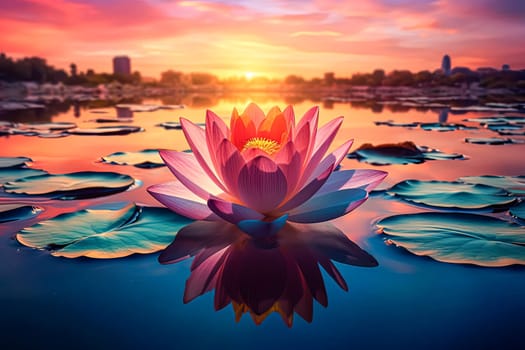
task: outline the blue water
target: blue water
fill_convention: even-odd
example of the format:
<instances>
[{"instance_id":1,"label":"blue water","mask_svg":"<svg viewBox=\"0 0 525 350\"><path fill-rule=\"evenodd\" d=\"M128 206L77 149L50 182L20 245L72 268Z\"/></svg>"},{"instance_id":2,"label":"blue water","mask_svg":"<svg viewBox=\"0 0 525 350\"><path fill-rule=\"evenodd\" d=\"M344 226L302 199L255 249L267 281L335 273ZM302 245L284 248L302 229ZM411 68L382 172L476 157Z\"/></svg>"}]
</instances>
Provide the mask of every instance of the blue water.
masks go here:
<instances>
[{"instance_id":1,"label":"blue water","mask_svg":"<svg viewBox=\"0 0 525 350\"><path fill-rule=\"evenodd\" d=\"M293 326L289 329L276 312L272 314L258 327L247 314L237 323L231 306L214 312L213 291L186 304L182 302L186 280L190 275L190 260L171 265L160 265L157 260L158 253L110 260L54 258L47 252L23 247L12 237L19 226L2 223L0 239L0 349L261 349L524 349L525 345L523 329L525 310L525 267L485 268L469 265L440 263L425 257L419 257L384 243L384 238L373 231L373 221L385 215L417 211L406 204L397 204L375 196L337 224L353 240L377 259L379 266L367 268L335 263L349 286L349 292L343 291L324 273L329 305L325 308L314 302L313 323L308 323L295 314ZM524 150L524 145L489 146L464 144L464 136L488 136L490 131L459 131L447 134L374 126L373 120L432 121L439 116L433 112L413 112L402 114L377 114L336 104L335 110L321 109L321 115L329 119L338 115L349 115L335 144L350 136L356 137L356 145L366 142L400 142L408 139L451 152L466 153L470 158L466 161L440 161L418 164L381 167L391 173L384 186L389 186L407 178L451 180L461 176L490 174L519 175L525 172L520 156ZM134 151L153 147L185 149L181 131L155 128L154 123L177 120L173 111L135 115L135 123L147 128L145 133L104 138L71 136L60 139L42 139L19 136L0 139L0 156L29 156L35 161L33 167L55 172L87 170L118 171L139 178L144 184L131 191L99 199L93 202L131 200L141 203L156 204L144 191L148 184L171 180L167 168L149 169L113 166L96 162L99 157L118 151ZM46 203L43 217L66 208L86 206L86 202ZM53 121L75 121L85 127L93 126L86 120L94 117L87 114L74 120L71 111L54 117ZM203 121L204 108L191 108L182 112L195 121ZM372 168L372 166L348 159L343 162L343 168ZM211 107L221 115L232 111L230 102ZM450 122L458 122L466 116L454 116ZM299 110L305 111L309 102L300 105ZM281 100L271 104L285 105Z\"/></svg>"}]
</instances>

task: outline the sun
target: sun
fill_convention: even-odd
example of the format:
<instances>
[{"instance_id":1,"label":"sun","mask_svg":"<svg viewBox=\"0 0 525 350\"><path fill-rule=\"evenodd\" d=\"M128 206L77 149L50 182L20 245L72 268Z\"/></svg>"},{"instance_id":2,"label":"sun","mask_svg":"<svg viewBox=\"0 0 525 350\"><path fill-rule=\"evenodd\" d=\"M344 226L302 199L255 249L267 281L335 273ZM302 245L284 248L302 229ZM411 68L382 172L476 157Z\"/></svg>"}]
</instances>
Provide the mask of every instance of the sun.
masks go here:
<instances>
[{"instance_id":1,"label":"sun","mask_svg":"<svg viewBox=\"0 0 525 350\"><path fill-rule=\"evenodd\" d=\"M254 78L255 74L254 72L248 71L244 73L245 78L248 80L252 80Z\"/></svg>"}]
</instances>

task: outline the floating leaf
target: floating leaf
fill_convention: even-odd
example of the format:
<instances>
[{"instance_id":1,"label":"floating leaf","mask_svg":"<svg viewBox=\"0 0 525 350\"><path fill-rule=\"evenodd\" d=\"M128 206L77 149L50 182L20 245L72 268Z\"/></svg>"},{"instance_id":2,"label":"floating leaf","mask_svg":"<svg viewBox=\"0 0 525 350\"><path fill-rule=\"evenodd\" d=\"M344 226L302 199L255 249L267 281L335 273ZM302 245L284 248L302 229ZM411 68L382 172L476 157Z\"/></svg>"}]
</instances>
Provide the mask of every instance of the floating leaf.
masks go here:
<instances>
[{"instance_id":1,"label":"floating leaf","mask_svg":"<svg viewBox=\"0 0 525 350\"><path fill-rule=\"evenodd\" d=\"M399 197L406 201L422 205L441 208L469 210L476 210L490 208L498 209L507 207L515 203L516 197L509 196L508 192L500 188L477 184L468 184L459 182L407 180L397 184L387 191L391 195Z\"/></svg>"},{"instance_id":2,"label":"floating leaf","mask_svg":"<svg viewBox=\"0 0 525 350\"><path fill-rule=\"evenodd\" d=\"M7 168L20 167L25 166L27 162L33 161L29 158L25 157L0 157L0 168Z\"/></svg>"},{"instance_id":3,"label":"floating leaf","mask_svg":"<svg viewBox=\"0 0 525 350\"><path fill-rule=\"evenodd\" d=\"M176 129L178 130L183 128L179 122L167 121L169 122L163 122L159 124L156 125L162 127L163 127L166 129ZM194 123L197 125L203 127L205 127L205 123Z\"/></svg>"},{"instance_id":4,"label":"floating leaf","mask_svg":"<svg viewBox=\"0 0 525 350\"><path fill-rule=\"evenodd\" d=\"M112 194L124 191L134 183L134 179L130 176L112 172L93 172L90 171L65 174L46 174L28 177L5 183L4 186L5 192L16 194L39 196L44 195L52 198L63 199L69 199L90 198Z\"/></svg>"},{"instance_id":5,"label":"floating leaf","mask_svg":"<svg viewBox=\"0 0 525 350\"><path fill-rule=\"evenodd\" d=\"M464 159L463 155L455 153L451 154L444 153L438 150L423 146L417 146L412 142L409 141L397 144L384 144L376 146L369 144L365 144L355 151L349 154L347 158L355 158L360 161L369 163L375 165L406 164L417 164L422 163L426 160L441 160Z\"/></svg>"},{"instance_id":6,"label":"floating leaf","mask_svg":"<svg viewBox=\"0 0 525 350\"><path fill-rule=\"evenodd\" d=\"M116 152L102 158L103 161L110 164L123 165L133 165L140 168L153 168L165 166L165 165L157 150L155 149L147 149L142 151L134 152Z\"/></svg>"},{"instance_id":7,"label":"floating leaf","mask_svg":"<svg viewBox=\"0 0 525 350\"><path fill-rule=\"evenodd\" d=\"M510 130L498 131L498 134L504 136L525 136L525 131L524 129L521 129L517 130Z\"/></svg>"},{"instance_id":8,"label":"floating leaf","mask_svg":"<svg viewBox=\"0 0 525 350\"><path fill-rule=\"evenodd\" d=\"M522 196L525 195L525 176L503 176L486 175L482 176L468 176L457 179L466 183L477 184L482 184L486 185L500 188L504 189L514 195Z\"/></svg>"},{"instance_id":9,"label":"floating leaf","mask_svg":"<svg viewBox=\"0 0 525 350\"><path fill-rule=\"evenodd\" d=\"M173 122L167 121L169 122L163 122L156 125L159 126L163 127L166 129L182 129L182 127L180 123L178 122Z\"/></svg>"},{"instance_id":10,"label":"floating leaf","mask_svg":"<svg viewBox=\"0 0 525 350\"><path fill-rule=\"evenodd\" d=\"M37 216L42 210L42 208L26 205L20 205L0 205L0 223L8 222L12 221L28 219Z\"/></svg>"},{"instance_id":11,"label":"floating leaf","mask_svg":"<svg viewBox=\"0 0 525 350\"><path fill-rule=\"evenodd\" d=\"M395 122L391 120L387 120L389 121L378 121L374 122L376 126L377 125L379 126L383 125L393 127L402 127L413 128L419 126L420 123L418 122L410 122L406 123L400 122Z\"/></svg>"},{"instance_id":12,"label":"floating leaf","mask_svg":"<svg viewBox=\"0 0 525 350\"><path fill-rule=\"evenodd\" d=\"M502 116L497 116L474 118L465 119L465 121L474 122L476 122L482 125L497 123L510 123L521 124L525 123L525 117L519 116L508 116L500 115Z\"/></svg>"},{"instance_id":13,"label":"floating leaf","mask_svg":"<svg viewBox=\"0 0 525 350\"><path fill-rule=\"evenodd\" d=\"M429 256L438 261L453 263L465 263L493 267L504 266L516 264L525 264L525 227L489 216L461 213L417 213L391 216L381 220L376 224L381 232L390 236L388 242L404 248L417 255Z\"/></svg>"},{"instance_id":14,"label":"floating leaf","mask_svg":"<svg viewBox=\"0 0 525 350\"><path fill-rule=\"evenodd\" d=\"M437 131L442 132L459 130L470 129L477 129L472 127L468 127L462 124L458 124L438 123L421 123L420 126L423 130L430 131Z\"/></svg>"},{"instance_id":15,"label":"floating leaf","mask_svg":"<svg viewBox=\"0 0 525 350\"><path fill-rule=\"evenodd\" d=\"M136 206L131 203L122 208L116 209L86 209L79 211L60 215L52 219L44 221L21 231L15 236L21 244L35 248L52 250L52 255L73 258L84 256L103 259L124 257L136 253L144 254L156 252L164 248L172 242L178 230L192 221L178 215L165 208Z\"/></svg>"},{"instance_id":16,"label":"floating leaf","mask_svg":"<svg viewBox=\"0 0 525 350\"><path fill-rule=\"evenodd\" d=\"M124 135L137 132L143 131L142 127L134 126L128 126L125 125L121 126L109 126L93 128L88 128L84 129L80 128L67 131L69 134L78 135L96 135L100 136L113 135Z\"/></svg>"},{"instance_id":17,"label":"floating leaf","mask_svg":"<svg viewBox=\"0 0 525 350\"><path fill-rule=\"evenodd\" d=\"M486 128L493 131L498 131L496 132L502 131L519 130L523 128L523 126L521 125L506 123L496 123L494 124L488 124L487 123Z\"/></svg>"},{"instance_id":18,"label":"floating leaf","mask_svg":"<svg viewBox=\"0 0 525 350\"><path fill-rule=\"evenodd\" d=\"M525 202L523 202L516 206L510 209L510 215L520 220L525 221Z\"/></svg>"},{"instance_id":19,"label":"floating leaf","mask_svg":"<svg viewBox=\"0 0 525 350\"><path fill-rule=\"evenodd\" d=\"M26 168L0 168L0 185L4 183L31 176L47 174L45 171L36 169Z\"/></svg>"},{"instance_id":20,"label":"floating leaf","mask_svg":"<svg viewBox=\"0 0 525 350\"><path fill-rule=\"evenodd\" d=\"M508 138L501 138L496 137L492 138L465 138L465 142L470 143L477 144L498 145L517 143L522 143L518 140L516 140Z\"/></svg>"},{"instance_id":21,"label":"floating leaf","mask_svg":"<svg viewBox=\"0 0 525 350\"><path fill-rule=\"evenodd\" d=\"M98 118L92 121L99 123L129 123L133 122L133 119L131 118Z\"/></svg>"}]
</instances>

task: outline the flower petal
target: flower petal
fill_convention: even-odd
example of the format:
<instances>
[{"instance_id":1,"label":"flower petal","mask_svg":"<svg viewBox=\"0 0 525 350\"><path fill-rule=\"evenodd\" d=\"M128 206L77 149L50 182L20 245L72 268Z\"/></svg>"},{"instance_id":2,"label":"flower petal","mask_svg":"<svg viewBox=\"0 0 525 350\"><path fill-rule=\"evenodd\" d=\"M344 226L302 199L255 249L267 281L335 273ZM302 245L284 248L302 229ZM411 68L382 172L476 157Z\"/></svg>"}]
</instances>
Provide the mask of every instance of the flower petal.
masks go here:
<instances>
[{"instance_id":1,"label":"flower petal","mask_svg":"<svg viewBox=\"0 0 525 350\"><path fill-rule=\"evenodd\" d=\"M208 208L206 201L199 197L178 181L171 182L160 184L150 186L147 190L152 196L171 210L183 216L197 220L216 220L220 219Z\"/></svg>"},{"instance_id":2,"label":"flower petal","mask_svg":"<svg viewBox=\"0 0 525 350\"><path fill-rule=\"evenodd\" d=\"M159 154L176 178L190 190L200 197L206 200L208 199L210 194L216 195L222 192L215 182L213 182L198 163L194 155L189 153L166 150L160 150Z\"/></svg>"},{"instance_id":3,"label":"flower petal","mask_svg":"<svg viewBox=\"0 0 525 350\"><path fill-rule=\"evenodd\" d=\"M289 212L289 216L288 220L293 222L308 223L320 222L330 220L341 216L349 212L357 207L367 199L368 194L365 190L359 189L347 189L342 191L332 192L318 196L313 197L305 203Z\"/></svg>"},{"instance_id":4,"label":"flower petal","mask_svg":"<svg viewBox=\"0 0 525 350\"><path fill-rule=\"evenodd\" d=\"M246 220L261 220L265 217L262 214L252 209L239 204L234 203L227 201L221 199L216 197L213 197L208 200L207 204L210 210L214 212L218 216L223 219L231 223L236 224L241 221Z\"/></svg>"},{"instance_id":5,"label":"flower petal","mask_svg":"<svg viewBox=\"0 0 525 350\"><path fill-rule=\"evenodd\" d=\"M340 146L327 156L313 171L313 172L307 180L307 183L311 181L315 178L319 176L324 170L332 164L334 165L334 170L338 166L348 153L348 151L352 145L353 140L349 140Z\"/></svg>"},{"instance_id":6,"label":"flower petal","mask_svg":"<svg viewBox=\"0 0 525 350\"><path fill-rule=\"evenodd\" d=\"M308 200L322 187L329 177L332 172L334 168L333 163L332 166L326 168L320 175L305 186L291 198L279 208L276 210L280 212L285 212L294 208L300 205Z\"/></svg>"},{"instance_id":7,"label":"flower petal","mask_svg":"<svg viewBox=\"0 0 525 350\"><path fill-rule=\"evenodd\" d=\"M228 191L231 195L237 197L239 196L238 185L238 177L241 169L246 163L243 156L235 146L228 140L222 140L217 149L216 155L217 159L217 163L216 167L222 180Z\"/></svg>"},{"instance_id":8,"label":"flower petal","mask_svg":"<svg viewBox=\"0 0 525 350\"><path fill-rule=\"evenodd\" d=\"M343 119L342 116L331 121L319 129L317 133L311 157L306 164L303 174L304 180L308 179L313 171L319 164L330 146L342 123Z\"/></svg>"},{"instance_id":9,"label":"flower petal","mask_svg":"<svg viewBox=\"0 0 525 350\"><path fill-rule=\"evenodd\" d=\"M254 238L260 238L269 237L275 235L286 223L288 215L286 214L272 221L250 220L246 220L240 221L237 225L242 231Z\"/></svg>"},{"instance_id":10,"label":"flower petal","mask_svg":"<svg viewBox=\"0 0 525 350\"><path fill-rule=\"evenodd\" d=\"M259 126L265 118L265 115L261 108L256 104L254 103L250 103L246 108L242 114L242 117L246 117L253 121L254 124L257 130Z\"/></svg>"},{"instance_id":11,"label":"flower petal","mask_svg":"<svg viewBox=\"0 0 525 350\"><path fill-rule=\"evenodd\" d=\"M217 153L217 149L222 140L229 138L229 131L227 127L220 117L219 117L208 109L206 117L206 127L205 129L206 141L210 156L216 171L218 171Z\"/></svg>"},{"instance_id":12,"label":"flower petal","mask_svg":"<svg viewBox=\"0 0 525 350\"><path fill-rule=\"evenodd\" d=\"M196 159L206 173L221 189L226 190L218 178L214 168L209 166L213 164L206 141L205 130L185 118L181 118L180 120L182 128L188 143Z\"/></svg>"},{"instance_id":13,"label":"flower petal","mask_svg":"<svg viewBox=\"0 0 525 350\"><path fill-rule=\"evenodd\" d=\"M357 169L355 170L345 170L334 172L332 173L326 182L315 195L324 194L330 192L334 192L338 190L354 188L360 188L369 191L373 190L388 174L387 172L369 169Z\"/></svg>"},{"instance_id":14,"label":"flower petal","mask_svg":"<svg viewBox=\"0 0 525 350\"><path fill-rule=\"evenodd\" d=\"M245 205L261 213L266 213L271 211L279 205L285 197L287 193L287 181L281 169L277 166L275 162L269 158L264 156L258 156L246 164L240 171L238 181L239 197Z\"/></svg>"}]
</instances>

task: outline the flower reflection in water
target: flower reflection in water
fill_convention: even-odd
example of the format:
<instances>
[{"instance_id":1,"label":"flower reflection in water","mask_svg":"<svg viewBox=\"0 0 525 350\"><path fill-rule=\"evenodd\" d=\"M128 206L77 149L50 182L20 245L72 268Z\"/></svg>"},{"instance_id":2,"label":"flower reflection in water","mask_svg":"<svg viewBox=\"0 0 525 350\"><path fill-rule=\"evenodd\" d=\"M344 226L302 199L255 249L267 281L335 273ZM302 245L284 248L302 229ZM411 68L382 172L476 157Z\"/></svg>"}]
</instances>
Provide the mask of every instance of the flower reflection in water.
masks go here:
<instances>
[{"instance_id":1,"label":"flower reflection in water","mask_svg":"<svg viewBox=\"0 0 525 350\"><path fill-rule=\"evenodd\" d=\"M250 314L256 324L260 324L271 312L278 312L288 327L292 326L294 312L310 323L313 317L313 299L326 307L329 302L319 264L343 290L348 290L346 283L332 261L358 266L370 267L377 266L377 261L369 254L349 239L338 229L330 223L306 224L286 224L277 235L261 239L254 239L240 231L235 225L219 222L197 221L181 229L175 239L158 258L162 264L176 263L194 256L191 268L191 274L186 283L184 302L186 303L209 291L215 290L214 304L217 311L231 303L235 312L237 322L246 313Z\"/></svg>"}]
</instances>

